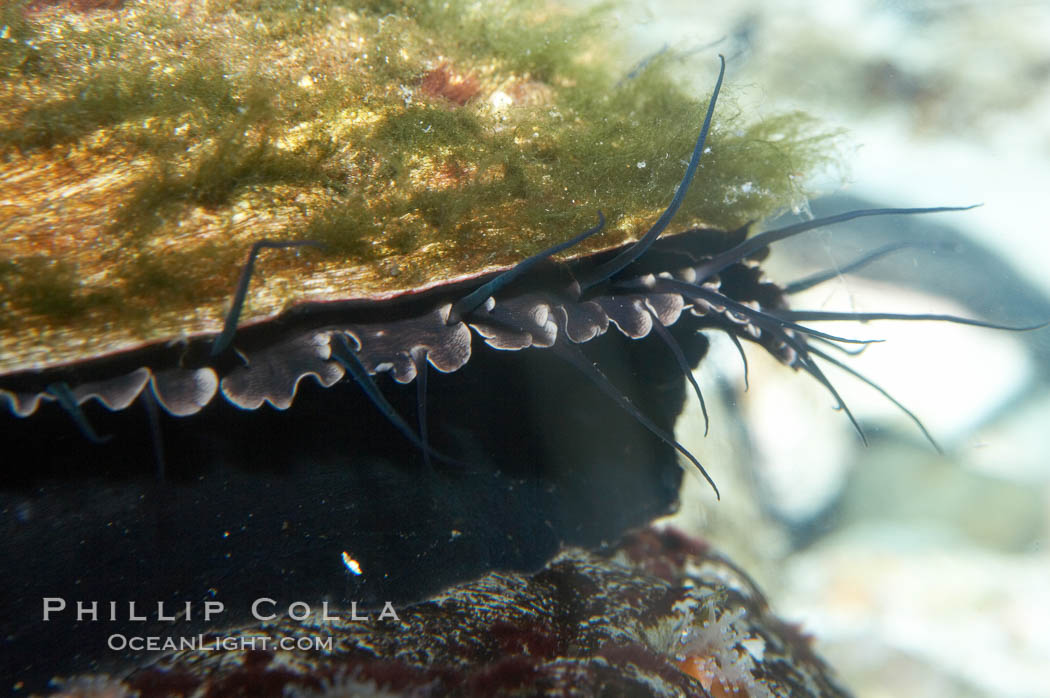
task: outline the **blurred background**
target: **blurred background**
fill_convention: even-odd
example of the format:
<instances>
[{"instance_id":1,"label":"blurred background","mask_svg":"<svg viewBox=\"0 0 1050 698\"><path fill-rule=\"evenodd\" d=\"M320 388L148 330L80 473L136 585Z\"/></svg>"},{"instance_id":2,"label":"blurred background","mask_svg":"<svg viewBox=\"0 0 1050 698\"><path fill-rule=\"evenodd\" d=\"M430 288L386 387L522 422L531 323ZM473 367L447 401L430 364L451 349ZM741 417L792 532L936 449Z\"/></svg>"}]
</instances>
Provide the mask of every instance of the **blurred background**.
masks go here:
<instances>
[{"instance_id":1,"label":"blurred background","mask_svg":"<svg viewBox=\"0 0 1050 698\"><path fill-rule=\"evenodd\" d=\"M674 523L711 540L753 573L782 617L799 624L858 696L1050 696L1050 546L1050 329L1017 333L930 322L835 323L820 328L854 337L886 339L855 358L839 355L918 415L942 450L940 454L908 416L875 390L832 366L826 371L868 434L867 448L821 385L750 349L749 391L734 346L718 341L699 372L712 414L708 438L695 405L679 421L679 437L705 462L723 491L718 504L704 483L693 481ZM633 34L637 58L660 53L676 62L701 96L711 91L719 52L727 56L727 89L732 101L756 118L798 108L843 132L840 142L842 167L815 184L826 194L784 221L860 208L984 204L972 211L918 217L874 219L817 231L775 246L768 264L770 278L786 283L818 271L839 269L864 253L902 240L914 245L791 298L796 309L949 313L1009 324L1033 324L1050 318L1050 237L1046 207L1050 179L1050 3L859 0L844 2L656 0L622 9L617 20Z\"/></svg>"}]
</instances>

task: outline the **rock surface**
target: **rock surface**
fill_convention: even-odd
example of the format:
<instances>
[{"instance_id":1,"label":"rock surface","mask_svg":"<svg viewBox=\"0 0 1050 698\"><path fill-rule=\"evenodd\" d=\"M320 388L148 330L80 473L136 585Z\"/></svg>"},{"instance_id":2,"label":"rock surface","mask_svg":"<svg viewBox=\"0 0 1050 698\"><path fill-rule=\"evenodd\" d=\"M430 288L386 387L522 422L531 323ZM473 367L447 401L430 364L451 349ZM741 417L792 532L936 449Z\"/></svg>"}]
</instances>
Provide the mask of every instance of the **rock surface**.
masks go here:
<instances>
[{"instance_id":1,"label":"rock surface","mask_svg":"<svg viewBox=\"0 0 1050 698\"><path fill-rule=\"evenodd\" d=\"M372 613L369 621L351 621L348 614L324 622L316 616L300 622L287 618L206 636L210 644L220 637L231 643L254 637L303 639L332 637L330 649L305 651L260 649L261 644L228 651L187 650L166 655L121 677L76 677L61 684L60 696L136 695L369 696L622 695L683 696L848 696L799 629L778 619L747 575L703 542L670 530L648 529L628 535L620 545L597 554L570 548L536 574L493 573L397 612L398 618Z\"/></svg>"}]
</instances>

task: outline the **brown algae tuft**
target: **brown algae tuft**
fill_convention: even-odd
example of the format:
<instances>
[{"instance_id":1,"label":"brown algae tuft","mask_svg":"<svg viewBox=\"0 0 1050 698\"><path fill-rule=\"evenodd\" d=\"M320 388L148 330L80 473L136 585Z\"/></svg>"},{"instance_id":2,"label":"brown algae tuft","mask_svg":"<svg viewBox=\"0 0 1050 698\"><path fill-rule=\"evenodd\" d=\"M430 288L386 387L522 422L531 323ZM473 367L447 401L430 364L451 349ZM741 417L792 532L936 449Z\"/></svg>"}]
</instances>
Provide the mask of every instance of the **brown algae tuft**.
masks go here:
<instances>
[{"instance_id":1,"label":"brown algae tuft","mask_svg":"<svg viewBox=\"0 0 1050 698\"><path fill-rule=\"evenodd\" d=\"M576 13L538 2L505 3L227 0L207 3L7 3L0 11L0 217L0 373L42 368L171 338L220 331L236 276L251 244L265 238L321 240L327 249L264 254L245 307L244 323L268 318L297 302L388 297L505 266L589 228L599 209L608 217L607 229L575 254L618 245L642 235L677 186L705 101L677 86L666 61L653 60L641 75L624 81L629 66L609 57L620 40L605 10ZM751 123L720 107L702 166L671 232L702 223L727 230L802 202L805 175L825 158L830 140L798 113Z\"/></svg>"}]
</instances>

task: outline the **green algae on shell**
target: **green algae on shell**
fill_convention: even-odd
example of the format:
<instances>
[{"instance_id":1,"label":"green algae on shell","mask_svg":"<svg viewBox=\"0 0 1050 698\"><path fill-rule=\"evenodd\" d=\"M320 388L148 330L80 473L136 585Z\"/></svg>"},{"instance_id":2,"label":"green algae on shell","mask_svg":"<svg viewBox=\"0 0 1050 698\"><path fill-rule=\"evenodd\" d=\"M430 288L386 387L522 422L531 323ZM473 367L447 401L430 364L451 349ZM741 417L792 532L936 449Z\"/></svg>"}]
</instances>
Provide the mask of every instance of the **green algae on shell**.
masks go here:
<instances>
[{"instance_id":1,"label":"green algae on shell","mask_svg":"<svg viewBox=\"0 0 1050 698\"><path fill-rule=\"evenodd\" d=\"M578 13L539 3L393 2L258 2L232 0L202 4L108 3L117 9L86 10L84 3L8 3L0 12L0 156L5 177L0 185L0 374L46 368L175 338L219 332L240 266L253 242L267 238L319 240L327 249L264 254L241 320L249 324L271 318L295 303L349 299L383 299L504 268L592 225L597 209L610 220L606 231L570 256L613 247L640 236L661 211L678 183L705 103L678 87L666 62L654 61L638 78L621 80L628 67L609 57L622 39L601 9ZM702 224L728 229L802 202L805 174L826 157L828 139L797 113L749 123L722 107L716 117L703 164L671 232Z\"/></svg>"}]
</instances>

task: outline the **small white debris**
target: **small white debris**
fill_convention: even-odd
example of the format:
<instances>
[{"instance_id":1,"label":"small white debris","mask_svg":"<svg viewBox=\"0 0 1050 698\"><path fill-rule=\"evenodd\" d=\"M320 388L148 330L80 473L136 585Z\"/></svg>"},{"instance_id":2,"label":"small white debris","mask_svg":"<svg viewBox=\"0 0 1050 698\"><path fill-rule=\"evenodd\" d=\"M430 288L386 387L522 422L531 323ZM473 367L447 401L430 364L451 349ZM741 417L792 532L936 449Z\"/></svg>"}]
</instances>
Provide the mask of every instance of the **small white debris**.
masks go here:
<instances>
[{"instance_id":1,"label":"small white debris","mask_svg":"<svg viewBox=\"0 0 1050 698\"><path fill-rule=\"evenodd\" d=\"M638 169L643 169L646 167L647 163L643 160L644 161L638 161L636 165Z\"/></svg>"},{"instance_id":2,"label":"small white debris","mask_svg":"<svg viewBox=\"0 0 1050 698\"><path fill-rule=\"evenodd\" d=\"M489 101L493 110L498 111L503 111L509 108L514 102L513 97L502 91L496 91L490 96Z\"/></svg>"},{"instance_id":3,"label":"small white debris","mask_svg":"<svg viewBox=\"0 0 1050 698\"><path fill-rule=\"evenodd\" d=\"M349 572L355 575L360 575L363 573L359 563L354 559L350 555L346 550L341 553L342 560L344 565Z\"/></svg>"}]
</instances>

